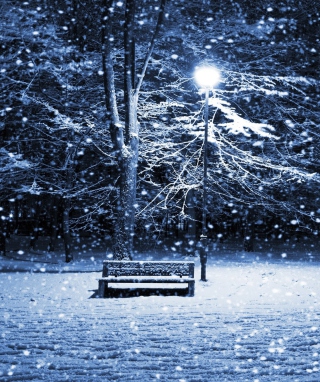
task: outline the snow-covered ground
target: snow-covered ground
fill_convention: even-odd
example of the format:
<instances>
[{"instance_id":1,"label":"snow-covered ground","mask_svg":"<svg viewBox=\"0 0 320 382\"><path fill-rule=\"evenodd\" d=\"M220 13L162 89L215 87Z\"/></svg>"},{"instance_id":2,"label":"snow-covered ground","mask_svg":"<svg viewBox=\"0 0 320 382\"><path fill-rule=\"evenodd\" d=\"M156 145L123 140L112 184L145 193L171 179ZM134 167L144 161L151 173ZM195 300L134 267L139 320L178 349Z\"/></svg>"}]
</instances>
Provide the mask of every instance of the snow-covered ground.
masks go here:
<instances>
[{"instance_id":1,"label":"snow-covered ground","mask_svg":"<svg viewBox=\"0 0 320 382\"><path fill-rule=\"evenodd\" d=\"M0 257L0 381L180 381L280 381L320 381L320 254L314 247L307 249L301 244L246 254L225 245L210 251L207 272L208 282L200 282L200 261L196 258L196 286L195 297L162 296L149 296L96 299L97 279L101 274L102 262L108 253L82 253L67 267L57 255L8 252L8 258ZM178 251L166 253L148 251L140 254L141 258L162 258L183 259Z\"/></svg>"}]
</instances>

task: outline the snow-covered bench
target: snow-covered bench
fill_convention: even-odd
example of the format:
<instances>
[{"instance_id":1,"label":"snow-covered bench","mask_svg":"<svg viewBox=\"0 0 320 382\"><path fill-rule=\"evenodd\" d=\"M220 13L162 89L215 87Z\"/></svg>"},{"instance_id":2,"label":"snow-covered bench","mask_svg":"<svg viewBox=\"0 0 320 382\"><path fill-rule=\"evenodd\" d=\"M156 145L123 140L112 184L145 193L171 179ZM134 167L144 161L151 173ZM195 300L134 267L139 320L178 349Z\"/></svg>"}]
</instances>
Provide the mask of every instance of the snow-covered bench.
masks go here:
<instances>
[{"instance_id":1,"label":"snow-covered bench","mask_svg":"<svg viewBox=\"0 0 320 382\"><path fill-rule=\"evenodd\" d=\"M108 293L108 287L109 283L115 284L120 283L133 284L148 283L177 284L187 284L186 289L187 295L194 296L195 279L194 278L194 262L190 261L125 261L105 260L103 263L103 268L102 277L99 281L99 287L98 291L99 297L105 297Z\"/></svg>"}]
</instances>

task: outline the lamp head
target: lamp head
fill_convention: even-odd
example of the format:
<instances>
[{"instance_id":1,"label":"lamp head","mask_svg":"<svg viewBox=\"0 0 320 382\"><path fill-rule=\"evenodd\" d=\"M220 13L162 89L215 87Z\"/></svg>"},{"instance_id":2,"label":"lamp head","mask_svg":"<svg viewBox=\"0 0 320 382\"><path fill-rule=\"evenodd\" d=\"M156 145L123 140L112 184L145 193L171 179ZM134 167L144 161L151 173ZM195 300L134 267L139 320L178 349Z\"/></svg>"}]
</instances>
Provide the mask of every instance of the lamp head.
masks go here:
<instances>
[{"instance_id":1,"label":"lamp head","mask_svg":"<svg viewBox=\"0 0 320 382\"><path fill-rule=\"evenodd\" d=\"M208 89L212 89L215 85L219 83L220 79L220 73L215 67L211 66L201 66L196 68L194 76L196 83L201 87L199 88Z\"/></svg>"}]
</instances>

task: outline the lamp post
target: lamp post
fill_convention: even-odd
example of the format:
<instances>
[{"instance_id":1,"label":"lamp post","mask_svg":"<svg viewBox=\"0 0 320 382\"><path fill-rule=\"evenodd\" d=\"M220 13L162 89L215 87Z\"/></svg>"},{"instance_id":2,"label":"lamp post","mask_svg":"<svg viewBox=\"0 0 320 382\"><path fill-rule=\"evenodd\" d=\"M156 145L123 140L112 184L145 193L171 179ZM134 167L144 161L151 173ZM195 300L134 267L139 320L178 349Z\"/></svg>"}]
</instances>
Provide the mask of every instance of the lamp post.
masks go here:
<instances>
[{"instance_id":1,"label":"lamp post","mask_svg":"<svg viewBox=\"0 0 320 382\"><path fill-rule=\"evenodd\" d=\"M206 275L207 253L208 252L207 245L207 220L206 222L207 214L207 189L208 157L207 153L208 149L208 109L209 91L218 83L220 78L220 74L218 70L211 66L201 66L196 68L195 75L195 80L200 87L205 90L205 106L204 110L205 122L204 141L203 148L203 188L202 211L202 230L200 240L201 247L200 250L201 276L201 281L206 281Z\"/></svg>"}]
</instances>

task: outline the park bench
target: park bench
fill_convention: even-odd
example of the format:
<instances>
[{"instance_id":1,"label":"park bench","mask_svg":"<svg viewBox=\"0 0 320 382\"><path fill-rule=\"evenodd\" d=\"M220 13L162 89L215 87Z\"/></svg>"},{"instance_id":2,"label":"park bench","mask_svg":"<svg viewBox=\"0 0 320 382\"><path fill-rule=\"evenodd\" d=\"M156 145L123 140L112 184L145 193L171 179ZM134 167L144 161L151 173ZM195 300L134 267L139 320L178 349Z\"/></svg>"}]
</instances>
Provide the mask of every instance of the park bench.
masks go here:
<instances>
[{"instance_id":1,"label":"park bench","mask_svg":"<svg viewBox=\"0 0 320 382\"><path fill-rule=\"evenodd\" d=\"M102 278L99 279L99 286L98 293L99 297L107 297L109 284L116 284L120 283L125 284L157 283L168 284L186 284L186 292L188 296L194 296L194 288L195 284L194 273L194 262L190 261L126 261L104 260L103 265ZM137 288L136 284L133 288Z\"/></svg>"}]
</instances>

